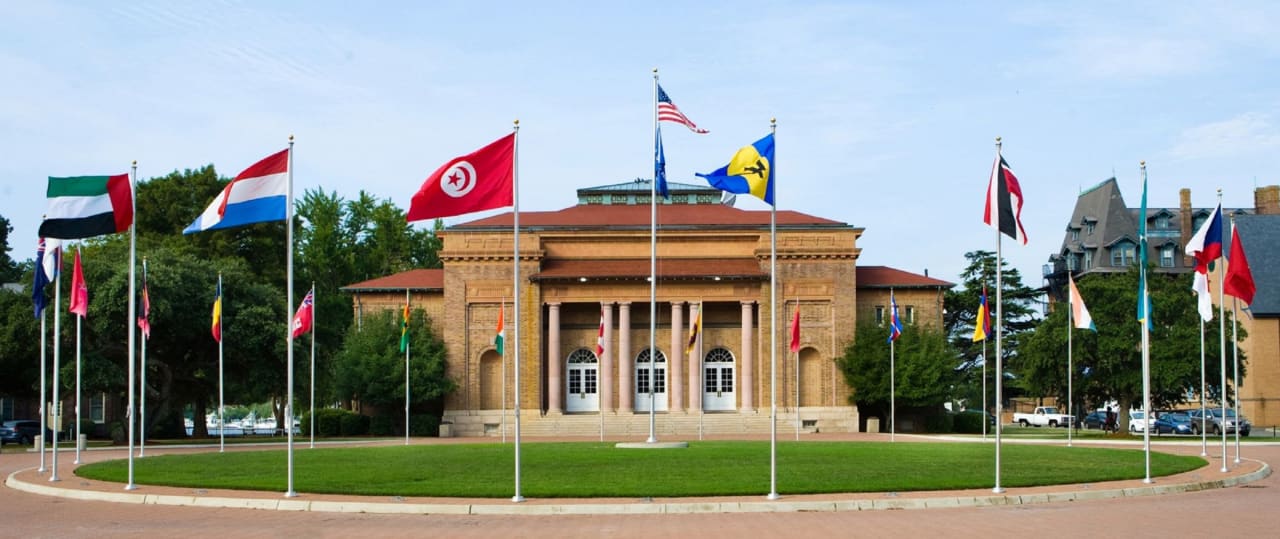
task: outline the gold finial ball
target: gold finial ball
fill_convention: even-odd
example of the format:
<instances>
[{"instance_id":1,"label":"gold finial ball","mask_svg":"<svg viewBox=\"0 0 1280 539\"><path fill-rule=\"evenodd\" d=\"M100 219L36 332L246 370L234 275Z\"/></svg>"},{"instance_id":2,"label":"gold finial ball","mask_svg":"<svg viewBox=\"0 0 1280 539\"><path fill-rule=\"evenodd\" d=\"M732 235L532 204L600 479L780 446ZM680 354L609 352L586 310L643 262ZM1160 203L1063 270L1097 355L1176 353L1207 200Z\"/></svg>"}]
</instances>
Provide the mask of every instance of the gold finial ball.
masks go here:
<instances>
[{"instance_id":1,"label":"gold finial ball","mask_svg":"<svg viewBox=\"0 0 1280 539\"><path fill-rule=\"evenodd\" d=\"M520 122L519 119L515 119L514 121L513 119L513 125L518 126Z\"/></svg>"},{"instance_id":2,"label":"gold finial ball","mask_svg":"<svg viewBox=\"0 0 1280 539\"><path fill-rule=\"evenodd\" d=\"M772 117L770 121L771 124L776 124L777 122L776 117Z\"/></svg>"},{"instance_id":3,"label":"gold finial ball","mask_svg":"<svg viewBox=\"0 0 1280 539\"><path fill-rule=\"evenodd\" d=\"M137 161L136 159L132 161L132 165L135 166L137 165Z\"/></svg>"},{"instance_id":4,"label":"gold finial ball","mask_svg":"<svg viewBox=\"0 0 1280 539\"><path fill-rule=\"evenodd\" d=\"M1145 160L1141 160L1140 162L1140 166L1143 167L1146 165Z\"/></svg>"},{"instance_id":5,"label":"gold finial ball","mask_svg":"<svg viewBox=\"0 0 1280 539\"><path fill-rule=\"evenodd\" d=\"M996 143L1001 143L1003 137L997 136L995 138Z\"/></svg>"},{"instance_id":6,"label":"gold finial ball","mask_svg":"<svg viewBox=\"0 0 1280 539\"><path fill-rule=\"evenodd\" d=\"M289 141L292 142L294 141L294 136L295 135L291 134L289 136Z\"/></svg>"}]
</instances>

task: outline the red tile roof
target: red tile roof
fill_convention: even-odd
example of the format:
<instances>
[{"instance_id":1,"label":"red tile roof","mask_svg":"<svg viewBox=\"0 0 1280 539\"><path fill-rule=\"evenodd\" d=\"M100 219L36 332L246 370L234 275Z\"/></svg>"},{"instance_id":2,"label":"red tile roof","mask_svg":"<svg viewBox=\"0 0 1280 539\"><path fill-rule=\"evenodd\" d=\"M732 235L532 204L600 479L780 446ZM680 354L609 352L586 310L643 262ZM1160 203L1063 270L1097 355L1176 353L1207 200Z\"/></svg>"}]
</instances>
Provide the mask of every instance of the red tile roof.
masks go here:
<instances>
[{"instance_id":1,"label":"red tile roof","mask_svg":"<svg viewBox=\"0 0 1280 539\"><path fill-rule=\"evenodd\" d=\"M443 290L444 282L443 269L414 269L345 286L340 290L349 291L379 291L412 289L413 290Z\"/></svg>"},{"instance_id":2,"label":"red tile roof","mask_svg":"<svg viewBox=\"0 0 1280 539\"><path fill-rule=\"evenodd\" d=\"M576 279L584 277L591 279L644 279L650 275L650 260L642 259L553 260L545 261L541 272L531 277L535 280ZM761 270L758 262L754 259L658 259L657 264L657 273L660 279L705 278L721 277L727 279L767 279L768 273Z\"/></svg>"},{"instance_id":3,"label":"red tile roof","mask_svg":"<svg viewBox=\"0 0 1280 539\"><path fill-rule=\"evenodd\" d=\"M577 228L612 227L650 227L650 205L577 205L554 211L522 211L520 215L520 227L554 227ZM720 204L694 205L660 205L657 209L659 225L666 227L693 226L769 226L770 212L766 210L744 210ZM808 226L850 228L847 224L794 211L782 210L777 212L776 218L778 226ZM512 227L513 213L508 212L481 219L454 225L449 229L478 229L483 228Z\"/></svg>"},{"instance_id":4,"label":"red tile roof","mask_svg":"<svg viewBox=\"0 0 1280 539\"><path fill-rule=\"evenodd\" d=\"M934 288L938 287L947 288L954 287L953 283L885 266L857 266L856 271L857 288L886 288L890 287L903 288Z\"/></svg>"}]
</instances>

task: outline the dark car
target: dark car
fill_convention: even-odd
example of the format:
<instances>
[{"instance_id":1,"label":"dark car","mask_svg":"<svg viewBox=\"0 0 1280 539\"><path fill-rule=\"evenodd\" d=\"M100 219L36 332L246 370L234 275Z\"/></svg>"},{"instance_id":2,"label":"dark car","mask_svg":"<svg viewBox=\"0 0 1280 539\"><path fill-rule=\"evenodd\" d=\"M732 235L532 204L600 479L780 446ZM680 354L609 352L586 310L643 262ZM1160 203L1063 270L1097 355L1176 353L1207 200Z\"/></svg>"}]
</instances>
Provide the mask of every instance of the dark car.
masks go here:
<instances>
[{"instance_id":1,"label":"dark car","mask_svg":"<svg viewBox=\"0 0 1280 539\"><path fill-rule=\"evenodd\" d=\"M11 420L0 423L0 444L15 443L23 445L33 444L35 438L40 432L40 422L37 420ZM47 431L46 439L52 436L52 431Z\"/></svg>"},{"instance_id":2,"label":"dark car","mask_svg":"<svg viewBox=\"0 0 1280 539\"><path fill-rule=\"evenodd\" d=\"M1157 434L1193 434L1192 419L1187 413L1179 412L1162 412L1157 417L1152 430Z\"/></svg>"},{"instance_id":3,"label":"dark car","mask_svg":"<svg viewBox=\"0 0 1280 539\"><path fill-rule=\"evenodd\" d=\"M1102 429L1107 419L1105 411L1093 411L1088 414L1080 423L1079 427L1085 429Z\"/></svg>"}]
</instances>

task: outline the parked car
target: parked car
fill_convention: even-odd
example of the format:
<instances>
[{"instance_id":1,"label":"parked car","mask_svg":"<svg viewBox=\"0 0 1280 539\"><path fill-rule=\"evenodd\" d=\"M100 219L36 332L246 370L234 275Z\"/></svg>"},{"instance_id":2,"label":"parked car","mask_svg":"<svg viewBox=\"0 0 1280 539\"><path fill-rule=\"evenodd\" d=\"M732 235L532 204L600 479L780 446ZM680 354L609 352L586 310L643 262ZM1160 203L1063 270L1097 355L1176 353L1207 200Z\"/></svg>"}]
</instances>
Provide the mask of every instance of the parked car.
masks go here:
<instances>
[{"instance_id":1,"label":"parked car","mask_svg":"<svg viewBox=\"0 0 1280 539\"><path fill-rule=\"evenodd\" d=\"M40 432L40 422L37 420L9 420L0 424L0 444L15 443L23 445L33 444L35 438ZM46 429L46 439L52 438L52 431Z\"/></svg>"},{"instance_id":2,"label":"parked car","mask_svg":"<svg viewBox=\"0 0 1280 539\"><path fill-rule=\"evenodd\" d=\"M1147 428L1152 426L1155 420L1147 419L1144 411L1140 410L1130 410L1128 429L1130 433L1140 433L1145 432Z\"/></svg>"},{"instance_id":3,"label":"parked car","mask_svg":"<svg viewBox=\"0 0 1280 539\"><path fill-rule=\"evenodd\" d=\"M1193 432L1191 417L1187 413L1181 412L1164 412L1158 414L1153 427L1153 432L1157 434L1192 434Z\"/></svg>"},{"instance_id":4,"label":"parked car","mask_svg":"<svg viewBox=\"0 0 1280 539\"><path fill-rule=\"evenodd\" d=\"M1194 433L1199 434L1202 430L1219 436L1224 433L1231 434L1235 433L1237 424L1235 413L1233 409L1226 409L1226 422L1223 421L1223 410L1219 408L1211 408L1206 410L1206 414L1201 417L1201 410L1195 409L1189 413ZM1239 417L1240 436L1247 436L1251 433L1251 424L1245 417Z\"/></svg>"},{"instance_id":5,"label":"parked car","mask_svg":"<svg viewBox=\"0 0 1280 539\"><path fill-rule=\"evenodd\" d=\"M1086 415L1083 420L1079 423L1078 427L1084 429L1102 429L1107 419L1105 411L1094 411Z\"/></svg>"},{"instance_id":6,"label":"parked car","mask_svg":"<svg viewBox=\"0 0 1280 539\"><path fill-rule=\"evenodd\" d=\"M1072 424L1074 419L1071 415L1059 413L1057 408L1052 406L1037 406L1032 413L1014 413L1013 421L1023 427L1034 426L1041 427L1045 426L1054 427L1066 427Z\"/></svg>"}]
</instances>

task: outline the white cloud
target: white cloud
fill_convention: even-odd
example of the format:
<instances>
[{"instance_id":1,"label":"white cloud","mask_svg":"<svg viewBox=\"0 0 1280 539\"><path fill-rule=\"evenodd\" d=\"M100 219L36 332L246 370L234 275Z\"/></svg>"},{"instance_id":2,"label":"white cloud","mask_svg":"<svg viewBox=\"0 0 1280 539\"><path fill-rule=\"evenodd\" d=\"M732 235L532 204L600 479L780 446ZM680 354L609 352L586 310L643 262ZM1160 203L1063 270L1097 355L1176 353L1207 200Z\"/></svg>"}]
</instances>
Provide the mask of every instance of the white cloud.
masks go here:
<instances>
[{"instance_id":1,"label":"white cloud","mask_svg":"<svg viewBox=\"0 0 1280 539\"><path fill-rule=\"evenodd\" d=\"M1180 134L1174 146L1167 152L1174 159L1184 160L1188 159L1221 158L1270 150L1280 147L1280 134L1270 120L1270 115L1257 112L1247 112L1229 119L1205 124L1184 129Z\"/></svg>"}]
</instances>

